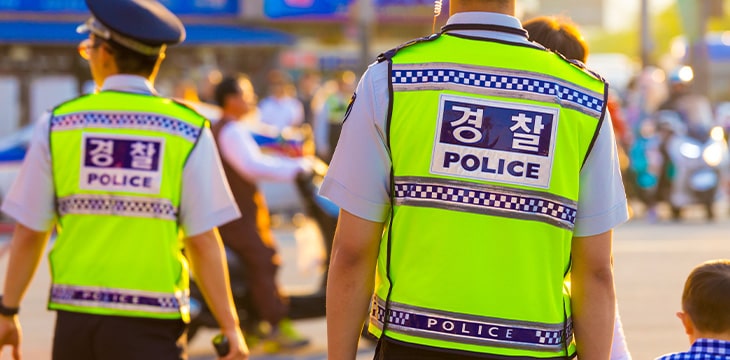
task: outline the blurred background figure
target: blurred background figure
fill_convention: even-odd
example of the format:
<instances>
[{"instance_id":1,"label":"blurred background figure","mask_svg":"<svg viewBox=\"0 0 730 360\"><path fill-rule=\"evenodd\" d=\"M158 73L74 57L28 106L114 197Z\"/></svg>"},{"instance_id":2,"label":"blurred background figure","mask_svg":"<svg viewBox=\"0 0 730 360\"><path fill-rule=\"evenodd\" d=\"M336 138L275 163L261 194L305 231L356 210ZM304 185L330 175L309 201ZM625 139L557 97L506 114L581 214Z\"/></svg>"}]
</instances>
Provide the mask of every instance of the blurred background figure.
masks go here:
<instances>
[{"instance_id":1,"label":"blurred background figure","mask_svg":"<svg viewBox=\"0 0 730 360\"><path fill-rule=\"evenodd\" d=\"M315 124L315 130L316 152L328 164L339 139L342 123L355 90L356 84L356 75L351 71L344 71L336 74L333 79L329 82L326 90L329 94L325 96L323 102L316 115Z\"/></svg>"},{"instance_id":2,"label":"blurred background figure","mask_svg":"<svg viewBox=\"0 0 730 360\"><path fill-rule=\"evenodd\" d=\"M317 71L305 71L299 77L297 85L297 97L302 104L304 113L303 124L308 124L309 126L313 126L314 120L313 101L316 94L321 85L321 74Z\"/></svg>"},{"instance_id":3,"label":"blurred background figure","mask_svg":"<svg viewBox=\"0 0 730 360\"><path fill-rule=\"evenodd\" d=\"M203 75L200 79L198 85L198 96L200 101L206 103L211 104L215 104L214 91L216 85L220 83L222 79L222 75L221 71L217 68L209 68L207 69L203 69Z\"/></svg>"},{"instance_id":4,"label":"blurred background figure","mask_svg":"<svg viewBox=\"0 0 730 360\"><path fill-rule=\"evenodd\" d=\"M280 70L273 70L268 73L268 96L262 99L259 105L260 118L261 122L274 126L280 131L288 127L293 127L300 126L304 121L305 112L302 103L296 96L296 89L289 74Z\"/></svg>"},{"instance_id":5,"label":"blurred background figure","mask_svg":"<svg viewBox=\"0 0 730 360\"><path fill-rule=\"evenodd\" d=\"M258 188L257 182L265 180L286 182L311 172L311 165L302 158L295 158L272 156L262 153L251 132L249 126L257 121L256 95L248 76L240 74L236 76L226 77L214 88L214 100L221 109L221 117L212 128L221 156L224 170L242 217L219 227L221 237L225 245L231 249L243 260L247 281L252 294L253 306L257 314L248 314L260 318L265 326L259 328L257 333L247 334L247 338L253 346L260 342L265 351L272 352L305 346L310 342L297 332L287 317L288 309L287 299L283 296L276 279L281 260L271 228L268 209L264 197Z\"/></svg>"},{"instance_id":6,"label":"blurred background figure","mask_svg":"<svg viewBox=\"0 0 730 360\"><path fill-rule=\"evenodd\" d=\"M191 102L195 103L200 101L198 93L197 85L193 81L188 79L184 79L176 83L173 88L172 97L180 100L187 103Z\"/></svg>"}]
</instances>

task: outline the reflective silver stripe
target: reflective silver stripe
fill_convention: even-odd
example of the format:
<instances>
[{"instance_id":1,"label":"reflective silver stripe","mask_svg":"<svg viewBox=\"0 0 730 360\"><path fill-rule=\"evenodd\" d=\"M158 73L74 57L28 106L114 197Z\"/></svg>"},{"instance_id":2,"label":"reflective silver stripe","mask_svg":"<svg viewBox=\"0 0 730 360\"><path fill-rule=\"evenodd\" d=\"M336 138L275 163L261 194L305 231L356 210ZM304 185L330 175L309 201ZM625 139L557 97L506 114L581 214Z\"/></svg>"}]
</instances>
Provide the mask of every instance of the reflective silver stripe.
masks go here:
<instances>
[{"instance_id":1,"label":"reflective silver stripe","mask_svg":"<svg viewBox=\"0 0 730 360\"><path fill-rule=\"evenodd\" d=\"M189 294L183 292L173 293L165 293L135 290L80 286L74 286L53 284L51 290L51 303L86 307L90 307L114 309L132 311L140 311L163 314L178 313L183 309L187 312Z\"/></svg>"},{"instance_id":2,"label":"reflective silver stripe","mask_svg":"<svg viewBox=\"0 0 730 360\"><path fill-rule=\"evenodd\" d=\"M572 318L568 319L567 324L560 323L550 324L510 320L455 313L423 308L391 302L388 310L387 319L388 323L387 330L402 334L424 338L467 344L548 352L561 352L572 340ZM381 330L386 317L385 310L385 301L374 295L370 318L372 323Z\"/></svg>"},{"instance_id":3,"label":"reflective silver stripe","mask_svg":"<svg viewBox=\"0 0 730 360\"><path fill-rule=\"evenodd\" d=\"M394 91L437 90L449 90L487 95L494 95L506 97L556 103L566 108L570 108L596 118L601 116L605 101L602 94L545 74L452 63L426 63L422 64L393 64L391 79Z\"/></svg>"},{"instance_id":4,"label":"reflective silver stripe","mask_svg":"<svg viewBox=\"0 0 730 360\"><path fill-rule=\"evenodd\" d=\"M51 131L74 130L88 128L121 129L144 130L158 131L181 137L191 142L195 142L202 130L202 128L188 123L179 119L159 114L138 112L108 112L95 111L91 112L83 112L61 115L52 117L51 122Z\"/></svg>"},{"instance_id":5,"label":"reflective silver stripe","mask_svg":"<svg viewBox=\"0 0 730 360\"><path fill-rule=\"evenodd\" d=\"M479 184L443 179L419 177L395 177L395 205L420 206L491 215L519 219L539 221L569 230L573 230L577 213L577 202L548 193L521 189L508 188L483 184Z\"/></svg>"},{"instance_id":6,"label":"reflective silver stripe","mask_svg":"<svg viewBox=\"0 0 730 360\"><path fill-rule=\"evenodd\" d=\"M134 217L154 218L175 221L177 220L177 209L169 199L125 196L103 195L94 195L85 194L63 197L58 199L58 211L61 216L72 214L101 215L112 215Z\"/></svg>"}]
</instances>

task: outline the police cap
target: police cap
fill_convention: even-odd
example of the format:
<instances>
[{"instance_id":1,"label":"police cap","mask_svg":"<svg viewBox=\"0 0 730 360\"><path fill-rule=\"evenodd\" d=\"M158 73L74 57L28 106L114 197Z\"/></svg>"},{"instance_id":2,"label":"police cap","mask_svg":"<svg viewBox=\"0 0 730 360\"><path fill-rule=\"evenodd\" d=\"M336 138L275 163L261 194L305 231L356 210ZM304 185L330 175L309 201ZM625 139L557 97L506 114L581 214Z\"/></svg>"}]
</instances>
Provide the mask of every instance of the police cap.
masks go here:
<instances>
[{"instance_id":1,"label":"police cap","mask_svg":"<svg viewBox=\"0 0 730 360\"><path fill-rule=\"evenodd\" d=\"M166 46L181 43L185 38L185 29L180 19L157 0L85 0L92 17L77 28L77 33L92 33L101 38L113 41L136 52L150 56L159 54Z\"/></svg>"}]
</instances>

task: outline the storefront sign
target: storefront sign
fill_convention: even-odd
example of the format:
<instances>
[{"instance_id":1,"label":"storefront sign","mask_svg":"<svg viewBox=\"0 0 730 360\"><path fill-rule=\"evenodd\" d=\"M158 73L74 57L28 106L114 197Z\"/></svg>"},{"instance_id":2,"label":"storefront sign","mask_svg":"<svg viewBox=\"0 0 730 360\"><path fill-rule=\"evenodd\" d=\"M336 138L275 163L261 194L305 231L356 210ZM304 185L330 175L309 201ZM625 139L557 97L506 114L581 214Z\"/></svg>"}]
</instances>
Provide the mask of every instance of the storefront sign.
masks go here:
<instances>
[{"instance_id":1,"label":"storefront sign","mask_svg":"<svg viewBox=\"0 0 730 360\"><path fill-rule=\"evenodd\" d=\"M239 4L238 0L161 0L162 3L175 13L179 15L239 15ZM0 0L0 11L42 12L88 13L88 10L85 4L84 0Z\"/></svg>"}]
</instances>

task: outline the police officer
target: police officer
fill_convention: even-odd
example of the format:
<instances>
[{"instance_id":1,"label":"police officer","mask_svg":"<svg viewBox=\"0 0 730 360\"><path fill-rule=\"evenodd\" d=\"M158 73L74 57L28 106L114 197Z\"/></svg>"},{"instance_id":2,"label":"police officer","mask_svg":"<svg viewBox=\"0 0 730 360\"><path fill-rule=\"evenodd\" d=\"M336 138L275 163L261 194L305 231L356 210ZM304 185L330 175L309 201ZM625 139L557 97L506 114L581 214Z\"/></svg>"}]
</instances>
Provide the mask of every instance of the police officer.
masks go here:
<instances>
[{"instance_id":1,"label":"police officer","mask_svg":"<svg viewBox=\"0 0 730 360\"><path fill-rule=\"evenodd\" d=\"M375 359L570 359L578 355L581 360L609 358L614 321L615 299L611 258L612 228L629 218L608 114L605 110L607 86L601 78L530 41L515 14L515 0L451 0L451 16L439 34L414 41L382 54L362 77L344 124L342 134L321 193L342 207L333 248L327 293L329 360L354 359L361 325L371 303L369 331L380 338ZM571 275L571 291L564 280Z\"/></svg>"},{"instance_id":2,"label":"police officer","mask_svg":"<svg viewBox=\"0 0 730 360\"><path fill-rule=\"evenodd\" d=\"M90 34L79 46L80 53L88 61L98 92L58 105L40 119L22 169L1 209L17 220L0 309L0 345L12 345L14 359L20 359L19 305L43 253L54 224L58 234L49 257L52 279L48 308L58 311L53 346L53 359L185 359L185 323L189 320L188 289L188 262L226 336L230 339L230 350L224 359L246 359L248 350L242 337L231 298L226 266L216 227L240 216L223 177L220 162L206 119L191 109L157 95L152 85L168 45L180 43L186 35L179 19L156 0L86 0L92 16L78 31Z\"/></svg>"}]
</instances>

